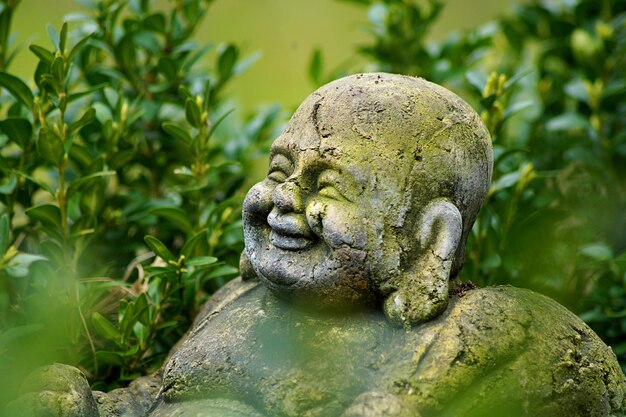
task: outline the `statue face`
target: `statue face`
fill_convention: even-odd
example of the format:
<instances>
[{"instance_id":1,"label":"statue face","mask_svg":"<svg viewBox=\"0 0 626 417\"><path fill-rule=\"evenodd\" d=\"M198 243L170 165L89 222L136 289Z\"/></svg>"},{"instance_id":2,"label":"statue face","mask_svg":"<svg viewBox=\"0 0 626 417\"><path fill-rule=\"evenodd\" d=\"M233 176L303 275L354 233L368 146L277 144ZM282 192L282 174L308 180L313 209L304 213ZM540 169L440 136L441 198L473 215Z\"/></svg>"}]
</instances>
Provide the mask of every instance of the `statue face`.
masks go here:
<instances>
[{"instance_id":1,"label":"statue face","mask_svg":"<svg viewBox=\"0 0 626 417\"><path fill-rule=\"evenodd\" d=\"M402 183L395 180L405 168L401 163L389 165L384 169L371 161L380 160L382 151L348 135L327 139L319 135L309 115L312 109L305 103L296 114L285 131L273 144L270 157L270 167L267 177L250 190L244 202L244 227L247 255L257 275L276 293L326 306L331 305L346 307L356 304L372 304L378 293L372 278L397 273L400 250L386 225L402 193Z\"/></svg>"},{"instance_id":2,"label":"statue face","mask_svg":"<svg viewBox=\"0 0 626 417\"><path fill-rule=\"evenodd\" d=\"M245 199L243 212L246 255L254 272L274 293L311 302L317 306L348 306L361 303L371 304L378 297L386 297L385 310L389 316L412 322L426 320L441 312L447 301L447 281L452 271L459 268L462 262L464 243L487 189L491 170L491 142L479 116L462 100L447 90L421 79L390 74L375 73L349 76L321 87L304 101L272 148L270 167L267 178L252 188Z\"/></svg>"}]
</instances>

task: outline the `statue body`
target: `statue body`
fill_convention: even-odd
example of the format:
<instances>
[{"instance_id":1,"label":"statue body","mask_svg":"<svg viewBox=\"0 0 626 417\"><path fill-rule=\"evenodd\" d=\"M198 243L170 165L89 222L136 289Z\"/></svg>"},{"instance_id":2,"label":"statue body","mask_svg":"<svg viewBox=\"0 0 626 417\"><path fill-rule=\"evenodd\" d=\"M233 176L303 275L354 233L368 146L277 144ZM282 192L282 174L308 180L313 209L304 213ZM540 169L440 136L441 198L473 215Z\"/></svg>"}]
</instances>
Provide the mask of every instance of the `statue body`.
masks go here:
<instances>
[{"instance_id":1,"label":"statue body","mask_svg":"<svg viewBox=\"0 0 626 417\"><path fill-rule=\"evenodd\" d=\"M552 300L529 291L512 287L496 287L471 290L464 294L452 296L449 307L440 317L407 330L389 325L383 313L375 309L340 315L298 310L277 298L259 283L236 281L217 297L222 301L208 306L189 334L179 345L164 368L163 385L157 408L150 416L168 416L177 409L181 416L212 415L255 416L289 417L372 416L606 416L623 406L623 382L613 354L583 322ZM230 403L217 402L223 414L211 414L211 407L217 407L213 398L229 399Z\"/></svg>"},{"instance_id":2,"label":"statue body","mask_svg":"<svg viewBox=\"0 0 626 417\"><path fill-rule=\"evenodd\" d=\"M604 417L625 415L626 381L614 354L581 320L549 298L514 287L465 288L456 277L463 263L465 242L488 189L492 170L492 142L479 116L464 101L444 88L418 78L379 73L348 76L320 88L303 102L272 147L268 176L249 191L243 206L245 246L241 264L242 275L212 297L185 338L178 343L158 375L133 382L129 388L89 396L73 382L26 396L30 405L53 398L63 402L60 415L100 416L289 417L456 417L485 416ZM77 408L84 403L83 413L71 414ZM67 391L82 393L73 398Z\"/></svg>"}]
</instances>

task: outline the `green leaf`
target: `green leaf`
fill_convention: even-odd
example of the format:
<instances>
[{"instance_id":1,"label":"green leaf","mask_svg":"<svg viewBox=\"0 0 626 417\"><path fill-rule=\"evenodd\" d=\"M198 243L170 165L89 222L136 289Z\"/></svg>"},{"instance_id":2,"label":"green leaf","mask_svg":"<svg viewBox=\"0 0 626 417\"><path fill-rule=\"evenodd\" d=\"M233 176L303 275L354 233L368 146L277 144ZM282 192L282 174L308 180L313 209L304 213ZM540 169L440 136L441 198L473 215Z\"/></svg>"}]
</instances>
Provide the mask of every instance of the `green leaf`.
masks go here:
<instances>
[{"instance_id":1,"label":"green leaf","mask_svg":"<svg viewBox=\"0 0 626 417\"><path fill-rule=\"evenodd\" d=\"M503 87L505 91L512 87L524 78L529 75L534 71L531 70L522 70L506 81Z\"/></svg>"},{"instance_id":2,"label":"green leaf","mask_svg":"<svg viewBox=\"0 0 626 417\"><path fill-rule=\"evenodd\" d=\"M164 122L162 125L163 130L171 136L176 139L182 142L186 145L190 145L192 139L190 134L184 130L181 126L176 123L172 122Z\"/></svg>"},{"instance_id":3,"label":"green leaf","mask_svg":"<svg viewBox=\"0 0 626 417\"><path fill-rule=\"evenodd\" d=\"M160 74L167 80L171 81L175 81L178 77L178 67L174 59L168 56L164 56L159 59L157 67ZM170 84L168 82L168 89Z\"/></svg>"},{"instance_id":4,"label":"green leaf","mask_svg":"<svg viewBox=\"0 0 626 417\"><path fill-rule=\"evenodd\" d=\"M10 175L12 176L8 176L0 182L0 194L8 195L13 193L17 184L17 179L15 175Z\"/></svg>"},{"instance_id":5,"label":"green leaf","mask_svg":"<svg viewBox=\"0 0 626 417\"><path fill-rule=\"evenodd\" d=\"M10 233L10 226L9 217L8 213L4 213L0 218L0 257L4 254L9 246L10 240L9 241Z\"/></svg>"},{"instance_id":6,"label":"green leaf","mask_svg":"<svg viewBox=\"0 0 626 417\"><path fill-rule=\"evenodd\" d=\"M135 302L135 309L134 314L140 322L148 326L150 325L150 304L147 297L146 293L141 293Z\"/></svg>"},{"instance_id":7,"label":"green leaf","mask_svg":"<svg viewBox=\"0 0 626 417\"><path fill-rule=\"evenodd\" d=\"M198 256L200 257L195 257L188 260L185 263L186 266L204 266L213 264L217 262L218 260L217 258L209 256Z\"/></svg>"},{"instance_id":8,"label":"green leaf","mask_svg":"<svg viewBox=\"0 0 626 417\"><path fill-rule=\"evenodd\" d=\"M47 30L49 38L54 46L57 50L61 49L59 48L60 40L60 36L56 29L50 24L47 25Z\"/></svg>"},{"instance_id":9,"label":"green leaf","mask_svg":"<svg viewBox=\"0 0 626 417\"><path fill-rule=\"evenodd\" d=\"M206 229L196 234L186 241L181 250L181 255L184 255L188 260L191 256L195 248L201 240L205 238L206 234Z\"/></svg>"},{"instance_id":10,"label":"green leaf","mask_svg":"<svg viewBox=\"0 0 626 417\"><path fill-rule=\"evenodd\" d=\"M2 86L17 99L23 103L28 109L32 111L34 99L33 94L27 85L23 81L18 78L3 71L0 71L0 86Z\"/></svg>"},{"instance_id":11,"label":"green leaf","mask_svg":"<svg viewBox=\"0 0 626 417\"><path fill-rule=\"evenodd\" d=\"M519 112L526 109L531 107L537 103L533 100L527 100L525 101L517 102L510 106L506 108L503 116L503 120L505 120Z\"/></svg>"},{"instance_id":12,"label":"green leaf","mask_svg":"<svg viewBox=\"0 0 626 417\"><path fill-rule=\"evenodd\" d=\"M487 82L487 78L483 73L476 71L469 71L465 76L470 85L474 87L479 94L481 94Z\"/></svg>"},{"instance_id":13,"label":"green leaf","mask_svg":"<svg viewBox=\"0 0 626 417\"><path fill-rule=\"evenodd\" d=\"M262 52L256 51L258 52L253 53L238 61L234 69L234 74L240 74L244 72L249 68L255 63L260 60L262 56Z\"/></svg>"},{"instance_id":14,"label":"green leaf","mask_svg":"<svg viewBox=\"0 0 626 417\"><path fill-rule=\"evenodd\" d=\"M188 123L192 126L196 128L201 128L201 111L198 105L195 100L191 99L187 99L185 105L185 113Z\"/></svg>"},{"instance_id":15,"label":"green leaf","mask_svg":"<svg viewBox=\"0 0 626 417\"><path fill-rule=\"evenodd\" d=\"M95 216L99 211L101 209L104 197L102 187L96 186L91 186L82 191L80 196L79 205L82 214L90 216Z\"/></svg>"},{"instance_id":16,"label":"green leaf","mask_svg":"<svg viewBox=\"0 0 626 417\"><path fill-rule=\"evenodd\" d=\"M143 22L143 26L147 29L157 32L162 33L166 30L166 23L164 15L161 13L155 13L145 18Z\"/></svg>"},{"instance_id":17,"label":"green leaf","mask_svg":"<svg viewBox=\"0 0 626 417\"><path fill-rule=\"evenodd\" d=\"M74 58L82 49L92 37L93 33L87 36L79 41L71 50L68 56L68 62L72 62Z\"/></svg>"},{"instance_id":18,"label":"green leaf","mask_svg":"<svg viewBox=\"0 0 626 417\"><path fill-rule=\"evenodd\" d=\"M175 320L171 320L160 324L157 328L157 330L161 330L169 328L176 326L180 324L179 321Z\"/></svg>"},{"instance_id":19,"label":"green leaf","mask_svg":"<svg viewBox=\"0 0 626 417\"><path fill-rule=\"evenodd\" d=\"M101 363L104 364L116 366L124 369L125 364L125 360L123 356L118 352L104 351L97 351L96 356Z\"/></svg>"},{"instance_id":20,"label":"green leaf","mask_svg":"<svg viewBox=\"0 0 626 417\"><path fill-rule=\"evenodd\" d=\"M53 61L50 71L54 79L58 85L63 85L65 78L65 59L61 56L57 56Z\"/></svg>"},{"instance_id":21,"label":"green leaf","mask_svg":"<svg viewBox=\"0 0 626 417\"><path fill-rule=\"evenodd\" d=\"M219 54L218 63L218 72L219 76L223 81L231 77L238 56L238 52L237 48L233 45L229 45Z\"/></svg>"},{"instance_id":22,"label":"green leaf","mask_svg":"<svg viewBox=\"0 0 626 417\"><path fill-rule=\"evenodd\" d=\"M125 343L126 339L130 334L131 331L134 324L137 320L134 315L135 309L135 302L128 302L125 300L121 300L118 312L118 318L120 331L122 335L122 343Z\"/></svg>"},{"instance_id":23,"label":"green leaf","mask_svg":"<svg viewBox=\"0 0 626 417\"><path fill-rule=\"evenodd\" d=\"M211 44L208 44L198 49L197 42L189 41L174 49L174 53L186 52L186 48L189 48L188 51L192 51L182 65L181 70L183 73L187 73L191 71L195 63L215 46Z\"/></svg>"},{"instance_id":24,"label":"green leaf","mask_svg":"<svg viewBox=\"0 0 626 417\"><path fill-rule=\"evenodd\" d=\"M234 107L226 112L214 123L212 125L208 136L211 137L217 128L230 114L234 112Z\"/></svg>"},{"instance_id":25,"label":"green leaf","mask_svg":"<svg viewBox=\"0 0 626 417\"><path fill-rule=\"evenodd\" d=\"M585 245L581 247L580 252L590 258L594 260L601 261L605 261L609 260L613 258L613 252L610 246L603 242L594 243Z\"/></svg>"},{"instance_id":26,"label":"green leaf","mask_svg":"<svg viewBox=\"0 0 626 417\"><path fill-rule=\"evenodd\" d=\"M46 73L41 75L40 79L40 83L43 89L49 93L53 95L58 95L60 88L55 78L49 73Z\"/></svg>"},{"instance_id":27,"label":"green leaf","mask_svg":"<svg viewBox=\"0 0 626 417\"><path fill-rule=\"evenodd\" d=\"M54 59L54 53L45 48L38 45L32 44L28 47L39 59L49 65L51 65Z\"/></svg>"},{"instance_id":28,"label":"green leaf","mask_svg":"<svg viewBox=\"0 0 626 417\"><path fill-rule=\"evenodd\" d=\"M132 329L135 335L139 340L141 344L145 343L149 335L149 328L145 325L138 321L136 321Z\"/></svg>"},{"instance_id":29,"label":"green leaf","mask_svg":"<svg viewBox=\"0 0 626 417\"><path fill-rule=\"evenodd\" d=\"M152 236L148 235L144 237L144 240L148 246L156 255L160 257L166 261L173 261L175 260L174 256L164 244L159 240Z\"/></svg>"},{"instance_id":30,"label":"green leaf","mask_svg":"<svg viewBox=\"0 0 626 417\"><path fill-rule=\"evenodd\" d=\"M173 265L169 265L165 267L152 267L150 266L144 267L144 270L148 275L151 278L157 277L166 274L174 274L176 273L176 269Z\"/></svg>"},{"instance_id":31,"label":"green leaf","mask_svg":"<svg viewBox=\"0 0 626 417\"><path fill-rule=\"evenodd\" d=\"M38 88L42 89L43 90L45 86L43 84L43 80L46 75L48 75L50 68L51 63L47 63L43 61L40 61L37 66L35 72L34 76L34 80Z\"/></svg>"},{"instance_id":32,"label":"green leaf","mask_svg":"<svg viewBox=\"0 0 626 417\"><path fill-rule=\"evenodd\" d=\"M110 321L99 312L93 312L91 318L94 329L102 336L110 340L119 340L120 336L120 332L111 321Z\"/></svg>"},{"instance_id":33,"label":"green leaf","mask_svg":"<svg viewBox=\"0 0 626 417\"><path fill-rule=\"evenodd\" d=\"M32 134L32 126L30 122L26 119L22 118L16 118L10 117L0 121L0 131L6 134L9 138L21 146L20 147L24 148L26 144L30 141Z\"/></svg>"},{"instance_id":34,"label":"green leaf","mask_svg":"<svg viewBox=\"0 0 626 417\"><path fill-rule=\"evenodd\" d=\"M19 253L11 260L11 264L20 265L20 266L29 267L33 262L40 261L44 261L48 260L45 256L23 253Z\"/></svg>"},{"instance_id":35,"label":"green leaf","mask_svg":"<svg viewBox=\"0 0 626 417\"><path fill-rule=\"evenodd\" d=\"M489 195L495 194L497 192L503 189L509 188L514 185L519 181L521 174L519 171L514 171L516 172L509 173L502 176L496 181L491 184L489 191Z\"/></svg>"},{"instance_id":36,"label":"green leaf","mask_svg":"<svg viewBox=\"0 0 626 417\"><path fill-rule=\"evenodd\" d=\"M17 278L27 277L29 271L27 267L20 265L9 265L3 268L6 273L11 276Z\"/></svg>"},{"instance_id":37,"label":"green leaf","mask_svg":"<svg viewBox=\"0 0 626 417\"><path fill-rule=\"evenodd\" d=\"M73 102L73 101L86 96L90 96L97 91L99 91L108 84L105 83L103 84L99 84L92 87L86 90L80 91L78 93L74 93L70 94L67 98L67 102L69 103ZM93 103L94 108L97 104L103 105L99 102Z\"/></svg>"},{"instance_id":38,"label":"green leaf","mask_svg":"<svg viewBox=\"0 0 626 417\"><path fill-rule=\"evenodd\" d=\"M491 95L487 97L482 99L480 102L484 108L488 109L492 107L495 102L497 98L497 95L495 94L491 94Z\"/></svg>"},{"instance_id":39,"label":"green leaf","mask_svg":"<svg viewBox=\"0 0 626 417\"><path fill-rule=\"evenodd\" d=\"M221 265L212 270L207 276L207 279L214 279L220 277L236 276L239 272L238 268L236 268L230 265Z\"/></svg>"},{"instance_id":40,"label":"green leaf","mask_svg":"<svg viewBox=\"0 0 626 417\"><path fill-rule=\"evenodd\" d=\"M180 85L178 90L181 97L186 100L191 99L193 100L193 95L189 89L184 85Z\"/></svg>"},{"instance_id":41,"label":"green leaf","mask_svg":"<svg viewBox=\"0 0 626 417\"><path fill-rule=\"evenodd\" d=\"M309 66L309 76L314 85L318 86L322 84L322 79L323 59L321 50L318 48L316 48L311 56L311 60Z\"/></svg>"},{"instance_id":42,"label":"green leaf","mask_svg":"<svg viewBox=\"0 0 626 417\"><path fill-rule=\"evenodd\" d=\"M71 183L72 184L68 187L67 194L68 198L70 197L88 183L95 179L114 175L117 173L114 171L103 171L99 172L85 176Z\"/></svg>"},{"instance_id":43,"label":"green leaf","mask_svg":"<svg viewBox=\"0 0 626 417\"><path fill-rule=\"evenodd\" d=\"M44 126L40 130L37 142L37 149L40 155L47 161L57 166L62 161L64 154L64 146L62 140L55 132Z\"/></svg>"},{"instance_id":44,"label":"green leaf","mask_svg":"<svg viewBox=\"0 0 626 417\"><path fill-rule=\"evenodd\" d=\"M585 82L581 79L574 79L565 85L564 91L571 97L575 98L584 103L589 103L589 96Z\"/></svg>"},{"instance_id":45,"label":"green leaf","mask_svg":"<svg viewBox=\"0 0 626 417\"><path fill-rule=\"evenodd\" d=\"M28 335L35 333L44 328L44 324L32 324L10 327L0 333L0 350L4 346L13 341L21 338Z\"/></svg>"},{"instance_id":46,"label":"green leaf","mask_svg":"<svg viewBox=\"0 0 626 417\"><path fill-rule=\"evenodd\" d=\"M49 226L60 227L62 222L61 221L61 214L60 210L56 205L48 204L45 204L32 207L25 210L26 215L33 220L40 221L43 225Z\"/></svg>"},{"instance_id":47,"label":"green leaf","mask_svg":"<svg viewBox=\"0 0 626 417\"><path fill-rule=\"evenodd\" d=\"M486 257L481 263L481 268L484 270L489 271L498 268L501 264L501 259L498 253L494 252L493 252L486 256Z\"/></svg>"},{"instance_id":48,"label":"green leaf","mask_svg":"<svg viewBox=\"0 0 626 417\"><path fill-rule=\"evenodd\" d=\"M59 49L64 55L65 51L65 48L67 39L68 29L68 23L64 22L62 26L62 27L59 39Z\"/></svg>"},{"instance_id":49,"label":"green leaf","mask_svg":"<svg viewBox=\"0 0 626 417\"><path fill-rule=\"evenodd\" d=\"M90 122L95 119L96 113L95 109L93 108L89 108L83 115L80 119L74 122L69 126L69 130L70 132L74 132L79 130Z\"/></svg>"},{"instance_id":50,"label":"green leaf","mask_svg":"<svg viewBox=\"0 0 626 417\"><path fill-rule=\"evenodd\" d=\"M56 194L54 190L48 185L41 181L25 173L18 171L12 171L14 174L22 177L25 178L35 184L42 189L48 192L54 196Z\"/></svg>"},{"instance_id":51,"label":"green leaf","mask_svg":"<svg viewBox=\"0 0 626 417\"><path fill-rule=\"evenodd\" d=\"M109 161L110 168L114 169L118 169L122 167L132 160L137 152L134 148L120 152L116 152Z\"/></svg>"},{"instance_id":52,"label":"green leaf","mask_svg":"<svg viewBox=\"0 0 626 417\"><path fill-rule=\"evenodd\" d=\"M188 217L187 213L183 210L177 207L157 207L150 210L150 214L151 213L170 221L180 228L182 230L187 233L191 233L193 227Z\"/></svg>"},{"instance_id":53,"label":"green leaf","mask_svg":"<svg viewBox=\"0 0 626 417\"><path fill-rule=\"evenodd\" d=\"M590 127L589 121L579 113L570 112L568 113L564 113L549 120L546 125L546 131L555 131L578 130L586 129Z\"/></svg>"}]
</instances>

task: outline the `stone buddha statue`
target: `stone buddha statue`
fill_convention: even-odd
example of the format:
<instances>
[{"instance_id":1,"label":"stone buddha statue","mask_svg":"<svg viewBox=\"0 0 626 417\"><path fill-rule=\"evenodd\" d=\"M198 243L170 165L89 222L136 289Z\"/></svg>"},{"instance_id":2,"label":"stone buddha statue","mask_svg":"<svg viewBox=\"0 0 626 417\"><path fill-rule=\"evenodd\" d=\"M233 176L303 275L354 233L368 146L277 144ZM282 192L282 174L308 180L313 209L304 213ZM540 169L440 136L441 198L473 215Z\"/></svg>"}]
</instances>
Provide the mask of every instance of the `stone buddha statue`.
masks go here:
<instances>
[{"instance_id":1,"label":"stone buddha statue","mask_svg":"<svg viewBox=\"0 0 626 417\"><path fill-rule=\"evenodd\" d=\"M47 404L54 399L59 415L103 416L310 417L405 417L528 416L559 417L624 416L626 381L613 352L581 320L551 299L524 289L507 286L476 288L460 283L457 276L463 263L465 242L488 189L492 170L491 140L478 115L464 101L446 89L419 78L375 73L350 76L321 87L303 102L271 149L269 175L248 192L243 208L245 247L241 263L242 277L227 284L206 304L188 333L173 350L158 375L138 379L127 388L106 393L90 392L83 377L73 369L58 364L45 383L25 397L29 404Z\"/></svg>"}]
</instances>

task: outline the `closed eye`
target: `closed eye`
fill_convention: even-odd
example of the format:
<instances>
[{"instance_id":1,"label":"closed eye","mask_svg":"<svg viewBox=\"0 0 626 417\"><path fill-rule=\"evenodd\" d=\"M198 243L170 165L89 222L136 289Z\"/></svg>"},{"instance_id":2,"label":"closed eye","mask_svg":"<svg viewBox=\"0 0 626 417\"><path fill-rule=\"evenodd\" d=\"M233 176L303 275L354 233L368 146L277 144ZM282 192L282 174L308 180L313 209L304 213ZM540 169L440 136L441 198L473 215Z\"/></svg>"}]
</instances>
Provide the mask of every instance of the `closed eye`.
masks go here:
<instances>
[{"instance_id":1,"label":"closed eye","mask_svg":"<svg viewBox=\"0 0 626 417\"><path fill-rule=\"evenodd\" d=\"M288 175L283 171L279 169L275 169L270 171L267 177L269 179L273 181L281 183L285 181L288 177Z\"/></svg>"},{"instance_id":2,"label":"closed eye","mask_svg":"<svg viewBox=\"0 0 626 417\"><path fill-rule=\"evenodd\" d=\"M269 172L267 178L273 181L281 183L285 181L293 170L293 165L289 159L285 156L279 153L277 153L271 157Z\"/></svg>"},{"instance_id":3,"label":"closed eye","mask_svg":"<svg viewBox=\"0 0 626 417\"><path fill-rule=\"evenodd\" d=\"M337 200L349 201L341 191L340 175L337 171L331 170L325 170L319 175L318 180L317 189L320 196L329 198Z\"/></svg>"},{"instance_id":4,"label":"closed eye","mask_svg":"<svg viewBox=\"0 0 626 417\"><path fill-rule=\"evenodd\" d=\"M345 197L333 186L329 185L325 185L318 189L318 194L324 197L325 197L337 200L345 200Z\"/></svg>"}]
</instances>

